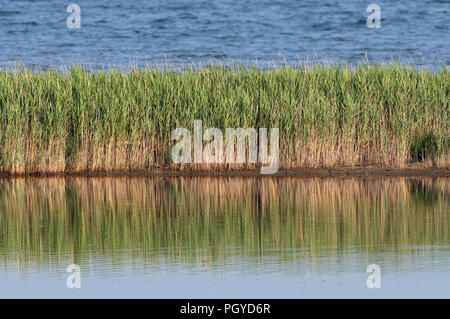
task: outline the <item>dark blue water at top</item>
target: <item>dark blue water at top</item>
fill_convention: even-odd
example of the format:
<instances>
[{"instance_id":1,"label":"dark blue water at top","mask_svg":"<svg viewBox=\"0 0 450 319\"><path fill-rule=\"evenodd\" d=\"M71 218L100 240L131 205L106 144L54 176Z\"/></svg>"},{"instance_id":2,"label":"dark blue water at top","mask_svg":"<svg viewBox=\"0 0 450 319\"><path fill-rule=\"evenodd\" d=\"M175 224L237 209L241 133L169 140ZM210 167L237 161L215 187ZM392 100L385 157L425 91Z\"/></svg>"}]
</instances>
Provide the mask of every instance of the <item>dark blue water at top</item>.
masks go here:
<instances>
[{"instance_id":1,"label":"dark blue water at top","mask_svg":"<svg viewBox=\"0 0 450 319\"><path fill-rule=\"evenodd\" d=\"M131 62L140 65L167 62L174 65L195 63L206 64L212 62L236 62L252 66L257 60L259 65L287 63L294 65L307 62L358 63L368 58L369 62L387 62L400 58L403 63L438 69L445 64L450 65L450 0L397 1L361 0L320 1L278 0L274 1L262 0L233 1L229 0L156 0L148 1L102 0L98 1L74 0L81 7L81 29L69 29L65 23L69 14L65 11L71 1L0 0L0 67L19 61L31 67L47 68L82 62L95 68L113 66L129 66ZM370 13L366 12L367 5L374 2L381 7L381 28L371 29L367 27L366 20Z\"/></svg>"}]
</instances>

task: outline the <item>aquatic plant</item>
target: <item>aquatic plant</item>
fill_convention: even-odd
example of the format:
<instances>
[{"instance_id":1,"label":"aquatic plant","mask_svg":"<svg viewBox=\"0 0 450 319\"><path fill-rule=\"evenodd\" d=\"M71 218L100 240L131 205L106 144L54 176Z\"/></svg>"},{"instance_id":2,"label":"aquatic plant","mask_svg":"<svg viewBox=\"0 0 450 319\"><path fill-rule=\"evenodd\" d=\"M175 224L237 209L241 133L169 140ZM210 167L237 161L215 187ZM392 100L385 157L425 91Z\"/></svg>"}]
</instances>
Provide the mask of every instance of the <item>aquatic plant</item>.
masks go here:
<instances>
[{"instance_id":1,"label":"aquatic plant","mask_svg":"<svg viewBox=\"0 0 450 319\"><path fill-rule=\"evenodd\" d=\"M0 71L0 171L7 174L129 170L150 170L156 167L172 167L176 169L218 169L250 168L248 165L218 167L209 165L176 166L170 163L170 149L176 143L170 139L170 132L179 126L192 129L194 120L202 120L205 127L230 128L280 127L280 169L339 166L374 165L400 168L413 162L446 169L450 168L449 144L450 130L449 108L450 92L450 71L445 67L437 71L416 69L400 65L366 65L355 68L347 66L309 66L266 69L254 67L212 65L199 68L192 67L181 70L153 67L142 69L133 68L127 72L115 69L107 71L91 71L81 66L73 66L65 72L50 70L35 72L23 67ZM420 140L421 136L433 136L432 141Z\"/></svg>"}]
</instances>

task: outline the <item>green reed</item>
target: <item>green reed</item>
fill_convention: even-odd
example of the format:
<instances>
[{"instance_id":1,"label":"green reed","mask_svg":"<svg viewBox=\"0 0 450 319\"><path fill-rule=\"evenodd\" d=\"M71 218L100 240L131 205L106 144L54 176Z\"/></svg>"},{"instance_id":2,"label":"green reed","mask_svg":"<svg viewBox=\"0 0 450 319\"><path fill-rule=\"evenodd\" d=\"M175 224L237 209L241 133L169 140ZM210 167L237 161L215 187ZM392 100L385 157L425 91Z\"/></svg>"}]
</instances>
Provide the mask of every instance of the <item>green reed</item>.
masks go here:
<instances>
[{"instance_id":1,"label":"green reed","mask_svg":"<svg viewBox=\"0 0 450 319\"><path fill-rule=\"evenodd\" d=\"M346 165L377 165L400 167L412 162L422 162L426 165L449 169L450 165L450 121L449 117L450 73L446 66L437 72L398 65L366 65L355 68L344 66L285 67L266 70L255 67L227 66L209 66L179 70L153 67L142 69L99 71L90 71L81 66L75 66L64 72L52 70L36 72L23 68L0 71L0 170L4 173L16 173L82 171L144 170L170 166L171 131L178 127L193 128L194 120L203 120L203 127L234 128L280 127L280 163L282 168L331 167Z\"/></svg>"}]
</instances>

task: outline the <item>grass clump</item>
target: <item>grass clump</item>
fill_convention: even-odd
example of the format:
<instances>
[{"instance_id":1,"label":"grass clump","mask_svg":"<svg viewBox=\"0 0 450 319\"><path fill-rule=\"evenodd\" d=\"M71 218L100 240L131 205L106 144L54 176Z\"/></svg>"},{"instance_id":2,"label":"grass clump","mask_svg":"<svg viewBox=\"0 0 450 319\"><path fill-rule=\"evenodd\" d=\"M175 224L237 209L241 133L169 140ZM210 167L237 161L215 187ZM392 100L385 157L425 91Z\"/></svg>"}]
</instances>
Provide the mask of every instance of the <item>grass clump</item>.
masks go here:
<instances>
[{"instance_id":1,"label":"grass clump","mask_svg":"<svg viewBox=\"0 0 450 319\"><path fill-rule=\"evenodd\" d=\"M443 68L437 72L398 65L367 65L356 68L345 66L286 67L266 70L255 67L229 66L210 66L180 70L152 67L124 72L115 69L108 72L91 71L76 65L66 72L52 70L37 72L24 68L0 71L0 171L8 174L128 170L170 166L171 131L179 126L193 130L194 120L203 120L203 127L232 128L280 127L280 168L333 167L347 165L378 165L388 167L401 167L414 161L446 169L450 169L449 148L450 124L449 116L450 76L449 68ZM213 169L213 166L199 166L198 169Z\"/></svg>"},{"instance_id":2,"label":"grass clump","mask_svg":"<svg viewBox=\"0 0 450 319\"><path fill-rule=\"evenodd\" d=\"M436 156L441 155L442 151L439 146L445 144L438 141L442 138L438 136L432 132L427 132L429 133L419 134L415 135L411 144L411 158L415 161L423 162L429 159L434 163Z\"/></svg>"}]
</instances>

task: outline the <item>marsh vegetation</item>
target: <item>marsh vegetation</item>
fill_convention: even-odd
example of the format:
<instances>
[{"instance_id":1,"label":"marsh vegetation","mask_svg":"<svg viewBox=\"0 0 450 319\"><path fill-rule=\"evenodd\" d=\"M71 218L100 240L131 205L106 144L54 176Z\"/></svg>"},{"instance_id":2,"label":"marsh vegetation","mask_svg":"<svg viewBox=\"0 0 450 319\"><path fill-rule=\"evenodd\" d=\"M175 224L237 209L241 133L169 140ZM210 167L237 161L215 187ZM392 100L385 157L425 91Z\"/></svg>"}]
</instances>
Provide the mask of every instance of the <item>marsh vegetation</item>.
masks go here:
<instances>
[{"instance_id":1,"label":"marsh vegetation","mask_svg":"<svg viewBox=\"0 0 450 319\"><path fill-rule=\"evenodd\" d=\"M312 67L284 67L265 70L254 67L231 66L212 66L179 70L151 67L124 72L114 69L107 72L91 71L77 65L63 72L53 70L34 72L24 68L0 71L0 171L7 174L134 170L151 170L156 167L211 170L218 167L201 165L175 166L170 161L170 149L175 142L170 139L170 132L177 127L192 129L194 120L202 120L205 127L230 128L280 127L280 169L373 165L400 168L410 163L449 169L450 129L449 109L450 91L450 72L446 67L438 71L421 70L399 65L367 65L354 68L343 66L328 67L319 65ZM252 168L244 164L239 167L224 165L224 169Z\"/></svg>"}]
</instances>

